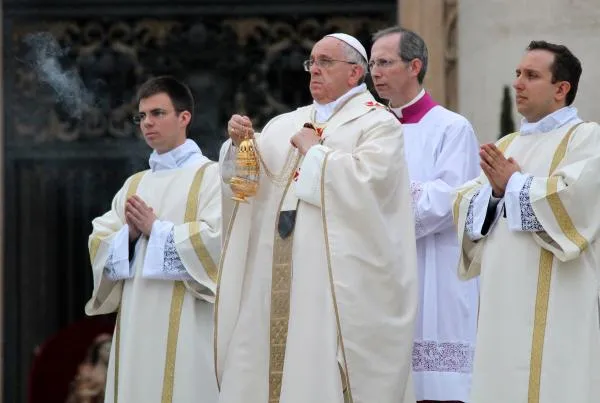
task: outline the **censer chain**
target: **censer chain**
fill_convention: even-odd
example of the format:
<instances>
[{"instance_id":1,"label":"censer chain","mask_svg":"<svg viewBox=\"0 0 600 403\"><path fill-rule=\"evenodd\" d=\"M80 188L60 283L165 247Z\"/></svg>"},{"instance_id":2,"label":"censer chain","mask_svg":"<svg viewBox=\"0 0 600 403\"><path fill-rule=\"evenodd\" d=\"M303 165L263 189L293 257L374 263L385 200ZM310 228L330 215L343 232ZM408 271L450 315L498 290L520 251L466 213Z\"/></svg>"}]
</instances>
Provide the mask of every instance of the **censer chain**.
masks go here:
<instances>
[{"instance_id":1,"label":"censer chain","mask_svg":"<svg viewBox=\"0 0 600 403\"><path fill-rule=\"evenodd\" d=\"M254 149L257 155L261 165L262 165L267 176L275 185L280 186L284 186L288 183L290 176L294 173L292 172L297 165L300 156L295 153L291 149L288 153L284 164L280 173L276 175L270 171L262 157L262 154L259 149L258 142L254 138ZM296 158L292 158L295 156L296 155Z\"/></svg>"}]
</instances>

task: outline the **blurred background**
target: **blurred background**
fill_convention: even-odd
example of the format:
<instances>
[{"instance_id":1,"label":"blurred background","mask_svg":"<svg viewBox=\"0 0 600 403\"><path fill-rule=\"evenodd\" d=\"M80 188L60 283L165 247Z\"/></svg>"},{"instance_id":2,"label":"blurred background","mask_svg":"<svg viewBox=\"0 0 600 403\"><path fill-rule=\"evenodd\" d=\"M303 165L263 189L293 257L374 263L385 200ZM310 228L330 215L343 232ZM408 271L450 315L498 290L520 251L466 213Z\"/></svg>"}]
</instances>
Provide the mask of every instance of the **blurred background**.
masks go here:
<instances>
[{"instance_id":1,"label":"blurred background","mask_svg":"<svg viewBox=\"0 0 600 403\"><path fill-rule=\"evenodd\" d=\"M583 62L584 72L576 104L585 120L599 120L600 104L596 99L600 77L600 8L597 0L498 0L491 2L476 0L258 0L4 0L2 6L2 173L4 179L2 193L1 321L2 402L63 403L79 388L95 389L94 371L102 371L108 341L102 334L112 332L113 317L85 318L83 308L93 289L87 246L92 219L108 209L113 196L128 175L146 168L149 150L131 120L137 86L154 75L172 74L188 83L197 101L191 135L206 155L215 160L221 143L225 140L227 119L234 113L248 114L259 128L271 117L311 102L301 62L308 57L312 44L326 34L341 31L355 36L370 50L370 35L381 28L399 23L423 36L430 49L430 65L425 84L436 100L471 120L481 141L492 141L518 127L519 118L514 111L511 85L515 67L530 39L543 39L568 45Z\"/></svg>"}]
</instances>

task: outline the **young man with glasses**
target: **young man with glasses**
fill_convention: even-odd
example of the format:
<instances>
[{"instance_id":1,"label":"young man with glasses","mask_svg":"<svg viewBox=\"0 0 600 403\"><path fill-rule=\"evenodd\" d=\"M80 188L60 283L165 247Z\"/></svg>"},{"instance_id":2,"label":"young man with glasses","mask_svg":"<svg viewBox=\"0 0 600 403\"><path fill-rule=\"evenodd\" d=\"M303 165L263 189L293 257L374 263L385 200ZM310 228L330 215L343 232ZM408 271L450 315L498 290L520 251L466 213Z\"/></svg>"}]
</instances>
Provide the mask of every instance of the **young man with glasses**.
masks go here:
<instances>
[{"instance_id":1,"label":"young man with glasses","mask_svg":"<svg viewBox=\"0 0 600 403\"><path fill-rule=\"evenodd\" d=\"M479 174L478 143L470 123L463 117L437 104L423 88L423 82L427 69L428 53L425 41L415 33L396 26L377 32L374 36L369 67L375 88L380 97L389 101L389 107L403 125L406 157L408 165L415 220L416 241L420 285L419 306L413 356L413 368L417 401L468 401L475 343L478 294L478 280L464 282L459 279L456 271L459 255L458 241L452 219L452 196L455 188Z\"/></svg>"},{"instance_id":2,"label":"young man with glasses","mask_svg":"<svg viewBox=\"0 0 600 403\"><path fill-rule=\"evenodd\" d=\"M149 159L150 169L136 174L127 179L113 200L110 211L92 221L93 231L89 239L89 246L94 282L93 296L86 306L86 314L93 315L118 312L107 377L106 402L191 402L213 403L217 401L217 389L213 370L212 317L216 286L217 263L220 257L221 210L218 165L206 158L194 141L186 138L194 107L193 98L188 87L171 77L156 77L144 83L138 91L138 112L134 117L146 141L153 151Z\"/></svg>"},{"instance_id":3,"label":"young man with glasses","mask_svg":"<svg viewBox=\"0 0 600 403\"><path fill-rule=\"evenodd\" d=\"M235 115L228 121L229 139L223 146L220 158L226 182L233 173L229 167L241 140L254 134L261 167L258 193L246 203L232 202L229 184L223 184L223 215L231 218L226 231L216 307L216 369L221 388L220 403L258 402L305 403L377 402L382 403L415 402L410 377L410 363L417 297L415 242L407 172L404 160L401 125L384 107L376 102L363 83L367 68L367 53L358 40L346 34L331 34L317 42L304 66L310 74L310 91L314 100L312 104L273 118L258 135L248 117Z\"/></svg>"}]
</instances>

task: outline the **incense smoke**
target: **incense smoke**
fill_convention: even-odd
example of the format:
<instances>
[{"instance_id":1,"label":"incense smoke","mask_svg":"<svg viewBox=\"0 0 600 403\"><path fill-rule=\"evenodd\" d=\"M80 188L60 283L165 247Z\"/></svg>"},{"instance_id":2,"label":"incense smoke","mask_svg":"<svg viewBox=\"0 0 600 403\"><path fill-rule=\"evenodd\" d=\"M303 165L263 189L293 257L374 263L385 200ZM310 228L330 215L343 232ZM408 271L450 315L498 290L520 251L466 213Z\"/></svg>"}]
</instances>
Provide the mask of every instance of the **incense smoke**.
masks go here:
<instances>
[{"instance_id":1,"label":"incense smoke","mask_svg":"<svg viewBox=\"0 0 600 403\"><path fill-rule=\"evenodd\" d=\"M46 83L53 89L56 94L57 101L62 105L64 111L72 118L77 119L81 119L83 114L93 106L94 102L94 96L85 86L77 71L74 67L69 69L64 68L61 63L61 59L64 59L67 54L67 50L62 49L54 37L49 32L40 32L27 35L24 40L31 50L27 56L27 60L35 71L40 82Z\"/></svg>"}]
</instances>

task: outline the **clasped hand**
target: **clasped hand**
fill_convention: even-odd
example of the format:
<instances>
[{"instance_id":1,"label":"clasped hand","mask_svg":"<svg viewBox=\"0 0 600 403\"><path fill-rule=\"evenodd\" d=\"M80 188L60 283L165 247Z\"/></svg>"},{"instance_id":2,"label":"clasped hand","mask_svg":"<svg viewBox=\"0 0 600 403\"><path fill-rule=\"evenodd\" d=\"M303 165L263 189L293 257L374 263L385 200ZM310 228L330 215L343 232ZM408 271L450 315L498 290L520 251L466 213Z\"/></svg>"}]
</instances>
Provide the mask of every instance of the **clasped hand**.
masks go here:
<instances>
[{"instance_id":1,"label":"clasped hand","mask_svg":"<svg viewBox=\"0 0 600 403\"><path fill-rule=\"evenodd\" d=\"M305 155L311 147L315 145L320 143L320 138L314 128L304 126L300 131L293 135L290 141L293 146L298 149L301 155Z\"/></svg>"},{"instance_id":2,"label":"clasped hand","mask_svg":"<svg viewBox=\"0 0 600 403\"><path fill-rule=\"evenodd\" d=\"M129 227L129 237L130 241L134 241L142 234L149 237L154 223L157 218L152 208L147 205L139 196L133 195L126 201L125 208L125 214L126 222Z\"/></svg>"},{"instance_id":3,"label":"clasped hand","mask_svg":"<svg viewBox=\"0 0 600 403\"><path fill-rule=\"evenodd\" d=\"M483 144L480 148L480 165L484 173L488 179L492 188L494 197L503 197L509 180L515 172L520 172L520 167L516 161L511 157L507 159L495 144Z\"/></svg>"}]
</instances>

